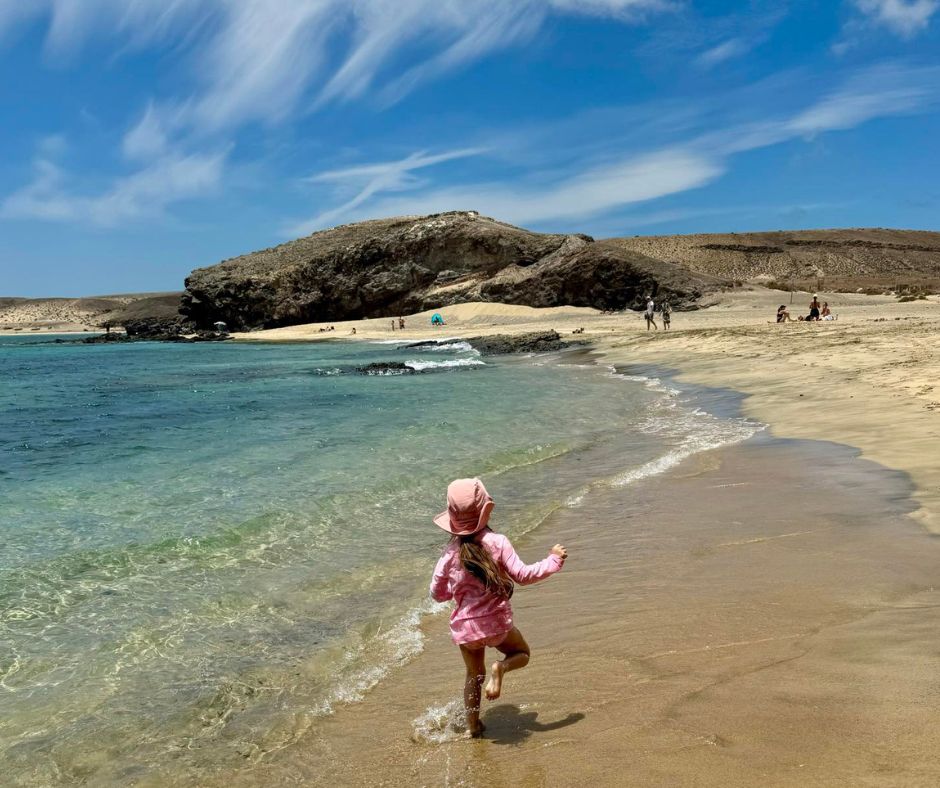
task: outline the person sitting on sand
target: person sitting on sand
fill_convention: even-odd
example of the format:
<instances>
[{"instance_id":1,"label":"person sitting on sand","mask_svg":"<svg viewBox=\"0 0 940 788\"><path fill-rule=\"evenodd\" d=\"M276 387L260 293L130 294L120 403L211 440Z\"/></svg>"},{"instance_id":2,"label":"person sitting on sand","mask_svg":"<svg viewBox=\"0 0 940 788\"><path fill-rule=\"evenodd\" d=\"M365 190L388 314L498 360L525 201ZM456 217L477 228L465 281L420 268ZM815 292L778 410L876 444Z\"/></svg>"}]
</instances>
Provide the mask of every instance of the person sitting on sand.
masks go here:
<instances>
[{"instance_id":1,"label":"person sitting on sand","mask_svg":"<svg viewBox=\"0 0 940 788\"><path fill-rule=\"evenodd\" d=\"M832 314L828 304L828 302L824 302L821 311L819 320L830 321L835 320L835 315Z\"/></svg>"},{"instance_id":2,"label":"person sitting on sand","mask_svg":"<svg viewBox=\"0 0 940 788\"><path fill-rule=\"evenodd\" d=\"M357 333L355 327L353 327L351 331L351 334L354 335Z\"/></svg>"},{"instance_id":3,"label":"person sitting on sand","mask_svg":"<svg viewBox=\"0 0 940 788\"><path fill-rule=\"evenodd\" d=\"M435 568L430 587L431 596L438 602L454 600L456 604L450 618L452 640L459 646L466 670L464 697L468 734L473 737L480 737L485 727L480 720L481 687L486 676L485 647L495 647L504 655L503 659L493 663L485 691L486 698L492 701L500 697L504 674L527 666L530 658L530 648L514 623L510 599L514 590L513 581L522 585L533 584L562 569L567 555L565 547L556 544L545 559L535 564L524 565L506 537L491 530L487 525L495 503L478 478L454 480L447 489L447 510L433 518L436 525L450 534L451 538Z\"/></svg>"},{"instance_id":4,"label":"person sitting on sand","mask_svg":"<svg viewBox=\"0 0 940 788\"><path fill-rule=\"evenodd\" d=\"M652 325L654 329L658 330L658 327L654 319L655 313L655 305L651 296L648 296L648 298L646 306L645 317L647 324L647 330L650 330L650 326Z\"/></svg>"},{"instance_id":5,"label":"person sitting on sand","mask_svg":"<svg viewBox=\"0 0 940 788\"><path fill-rule=\"evenodd\" d=\"M664 326L664 330L668 330L670 326L671 322L671 307L668 301L664 300L661 306L662 319Z\"/></svg>"},{"instance_id":6,"label":"person sitting on sand","mask_svg":"<svg viewBox=\"0 0 940 788\"><path fill-rule=\"evenodd\" d=\"M776 316L776 322L780 323L788 321L790 322L794 322L787 309L786 305L779 305Z\"/></svg>"}]
</instances>

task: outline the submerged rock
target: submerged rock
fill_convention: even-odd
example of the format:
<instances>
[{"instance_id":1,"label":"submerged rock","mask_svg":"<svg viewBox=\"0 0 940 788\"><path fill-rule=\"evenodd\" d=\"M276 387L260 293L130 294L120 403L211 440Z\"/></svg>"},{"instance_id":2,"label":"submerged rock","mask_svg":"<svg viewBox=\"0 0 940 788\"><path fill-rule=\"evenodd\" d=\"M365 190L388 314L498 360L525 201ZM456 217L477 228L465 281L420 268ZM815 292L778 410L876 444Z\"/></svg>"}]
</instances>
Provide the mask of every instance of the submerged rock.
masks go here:
<instances>
[{"instance_id":1,"label":"submerged rock","mask_svg":"<svg viewBox=\"0 0 940 788\"><path fill-rule=\"evenodd\" d=\"M357 373L365 375L392 375L417 374L417 370L408 366L403 362L375 362L367 365L355 368Z\"/></svg>"}]
</instances>

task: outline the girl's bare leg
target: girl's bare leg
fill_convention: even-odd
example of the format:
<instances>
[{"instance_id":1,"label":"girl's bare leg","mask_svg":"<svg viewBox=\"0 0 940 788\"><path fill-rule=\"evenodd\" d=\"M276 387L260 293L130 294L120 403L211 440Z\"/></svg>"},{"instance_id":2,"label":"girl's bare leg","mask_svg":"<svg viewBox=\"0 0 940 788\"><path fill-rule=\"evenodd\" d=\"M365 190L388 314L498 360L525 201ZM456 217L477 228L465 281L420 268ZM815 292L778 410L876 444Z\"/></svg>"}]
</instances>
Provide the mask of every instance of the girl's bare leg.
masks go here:
<instances>
[{"instance_id":1,"label":"girl's bare leg","mask_svg":"<svg viewBox=\"0 0 940 788\"><path fill-rule=\"evenodd\" d=\"M485 648L468 649L461 645L460 650L466 666L466 675L464 689L464 698L468 731L472 737L479 737L485 728L479 718L481 701L481 688L486 676L485 665Z\"/></svg>"},{"instance_id":2,"label":"girl's bare leg","mask_svg":"<svg viewBox=\"0 0 940 788\"><path fill-rule=\"evenodd\" d=\"M528 664L530 657L530 649L522 634L517 628L513 627L503 642L497 648L506 656L501 660L493 663L490 677L485 689L486 699L494 700L500 697L503 676L507 672L523 668Z\"/></svg>"}]
</instances>

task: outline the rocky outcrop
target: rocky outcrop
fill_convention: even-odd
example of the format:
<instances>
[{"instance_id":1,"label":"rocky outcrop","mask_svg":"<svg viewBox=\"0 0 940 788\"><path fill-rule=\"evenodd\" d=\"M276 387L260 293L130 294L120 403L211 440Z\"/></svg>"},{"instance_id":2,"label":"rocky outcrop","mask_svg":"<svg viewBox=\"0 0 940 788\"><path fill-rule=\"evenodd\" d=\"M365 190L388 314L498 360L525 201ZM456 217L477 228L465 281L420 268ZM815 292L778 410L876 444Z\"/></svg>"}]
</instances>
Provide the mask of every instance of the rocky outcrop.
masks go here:
<instances>
[{"instance_id":1,"label":"rocky outcrop","mask_svg":"<svg viewBox=\"0 0 940 788\"><path fill-rule=\"evenodd\" d=\"M483 355L495 355L542 352L563 350L574 344L582 344L578 342L571 343L564 341L556 331L552 330L544 332L533 332L516 335L495 335L468 339L469 344Z\"/></svg>"},{"instance_id":2,"label":"rocky outcrop","mask_svg":"<svg viewBox=\"0 0 940 788\"><path fill-rule=\"evenodd\" d=\"M194 271L187 280L182 302L183 318L202 328L222 319L232 330L397 315L469 301L488 300L536 306L571 304L610 309L638 306L645 294L666 292L678 310L692 305L703 292L722 286L718 280L616 248L585 235L556 235L535 233L470 212L454 212L421 217L402 217L364 222L326 230L286 244Z\"/></svg>"},{"instance_id":3,"label":"rocky outcrop","mask_svg":"<svg viewBox=\"0 0 940 788\"><path fill-rule=\"evenodd\" d=\"M122 326L129 336L144 338L159 338L191 332L195 327L180 314L181 293L172 293L138 299L107 315L109 324Z\"/></svg>"}]
</instances>

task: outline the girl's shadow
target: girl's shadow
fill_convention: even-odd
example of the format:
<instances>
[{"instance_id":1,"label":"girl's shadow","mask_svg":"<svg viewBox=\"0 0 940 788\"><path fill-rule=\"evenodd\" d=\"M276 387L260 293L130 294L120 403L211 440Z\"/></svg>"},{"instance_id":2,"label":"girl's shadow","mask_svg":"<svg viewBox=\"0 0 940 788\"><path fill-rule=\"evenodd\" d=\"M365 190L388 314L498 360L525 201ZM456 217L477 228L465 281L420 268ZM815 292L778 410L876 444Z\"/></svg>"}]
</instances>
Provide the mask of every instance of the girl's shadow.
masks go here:
<instances>
[{"instance_id":1,"label":"girl's shadow","mask_svg":"<svg viewBox=\"0 0 940 788\"><path fill-rule=\"evenodd\" d=\"M490 709L485 716L485 723L487 727L484 738L496 744L517 744L525 741L534 733L554 731L577 723L586 716L582 713L570 713L564 718L548 723L543 723L537 720L538 712L522 712L517 705L505 704Z\"/></svg>"}]
</instances>

